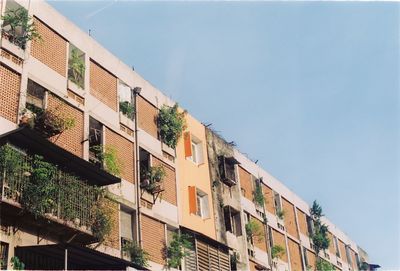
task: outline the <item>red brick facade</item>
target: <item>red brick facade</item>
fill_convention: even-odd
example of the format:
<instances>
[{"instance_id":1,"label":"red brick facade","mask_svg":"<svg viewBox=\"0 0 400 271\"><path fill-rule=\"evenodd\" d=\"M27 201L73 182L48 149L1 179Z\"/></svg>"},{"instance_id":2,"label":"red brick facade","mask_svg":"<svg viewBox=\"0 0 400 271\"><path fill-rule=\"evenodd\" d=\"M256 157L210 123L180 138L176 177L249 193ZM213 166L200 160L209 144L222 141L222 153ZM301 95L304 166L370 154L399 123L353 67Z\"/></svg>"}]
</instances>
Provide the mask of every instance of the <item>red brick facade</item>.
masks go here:
<instances>
[{"instance_id":1,"label":"red brick facade","mask_svg":"<svg viewBox=\"0 0 400 271\"><path fill-rule=\"evenodd\" d=\"M165 228L164 224L152 218L145 215L142 215L141 219L142 223L141 227L142 231L143 249L150 254L150 260L162 265L166 264L165 263L164 254L164 250L166 242L165 237Z\"/></svg>"},{"instance_id":2,"label":"red brick facade","mask_svg":"<svg viewBox=\"0 0 400 271\"><path fill-rule=\"evenodd\" d=\"M121 177L129 182L134 183L134 143L113 131L107 128L106 129L106 134L105 136L106 146L109 146L113 148L117 151L118 160L121 166Z\"/></svg>"},{"instance_id":3,"label":"red brick facade","mask_svg":"<svg viewBox=\"0 0 400 271\"><path fill-rule=\"evenodd\" d=\"M55 111L63 117L73 118L75 123L73 128L64 131L60 134L52 137L50 140L57 145L80 157L83 157L83 145L82 143L84 139L84 117L83 112L76 108L63 101L63 100L52 94L48 94L48 109Z\"/></svg>"},{"instance_id":4,"label":"red brick facade","mask_svg":"<svg viewBox=\"0 0 400 271\"><path fill-rule=\"evenodd\" d=\"M65 77L66 76L67 62L67 41L46 25L35 17L34 19L34 23L42 39L33 40L31 48L31 55L55 71L59 74Z\"/></svg>"},{"instance_id":5,"label":"red brick facade","mask_svg":"<svg viewBox=\"0 0 400 271\"><path fill-rule=\"evenodd\" d=\"M105 202L105 206L106 210L110 216L111 222L112 223L111 232L107 237L104 242L104 245L117 249L120 249L120 244L119 223L119 204L113 201L106 199Z\"/></svg>"},{"instance_id":6,"label":"red brick facade","mask_svg":"<svg viewBox=\"0 0 400 271\"><path fill-rule=\"evenodd\" d=\"M0 65L0 116L12 122L17 123L18 107L19 102L20 84L21 79L19 74L13 71L4 65Z\"/></svg>"},{"instance_id":7,"label":"red brick facade","mask_svg":"<svg viewBox=\"0 0 400 271\"><path fill-rule=\"evenodd\" d=\"M109 107L116 111L117 111L117 78L98 64L91 60L90 63L90 91L92 95Z\"/></svg>"},{"instance_id":8,"label":"red brick facade","mask_svg":"<svg viewBox=\"0 0 400 271\"><path fill-rule=\"evenodd\" d=\"M142 97L138 96L137 100L138 108L138 126L146 132L156 138L158 138L158 128L157 123L158 109Z\"/></svg>"},{"instance_id":9,"label":"red brick facade","mask_svg":"<svg viewBox=\"0 0 400 271\"><path fill-rule=\"evenodd\" d=\"M253 201L253 194L252 181L251 174L241 167L239 166L238 168L241 188L242 190L242 195L251 201Z\"/></svg>"},{"instance_id":10,"label":"red brick facade","mask_svg":"<svg viewBox=\"0 0 400 271\"><path fill-rule=\"evenodd\" d=\"M152 157L153 161L153 166L162 165L164 168L166 172L166 176L164 180L164 190L162 193L162 199L176 206L177 204L176 182L176 174L174 169L160 160L155 157Z\"/></svg>"},{"instance_id":11,"label":"red brick facade","mask_svg":"<svg viewBox=\"0 0 400 271\"><path fill-rule=\"evenodd\" d=\"M282 205L284 212L284 220L286 229L289 234L294 237L298 239L299 238L297 230L295 215L294 207L293 204L292 204L284 198L282 196Z\"/></svg>"},{"instance_id":12,"label":"red brick facade","mask_svg":"<svg viewBox=\"0 0 400 271\"><path fill-rule=\"evenodd\" d=\"M288 239L288 243L290 259L291 271L301 271L303 270L302 265L302 261L300 252L300 248L298 244L294 241L289 238Z\"/></svg>"}]
</instances>

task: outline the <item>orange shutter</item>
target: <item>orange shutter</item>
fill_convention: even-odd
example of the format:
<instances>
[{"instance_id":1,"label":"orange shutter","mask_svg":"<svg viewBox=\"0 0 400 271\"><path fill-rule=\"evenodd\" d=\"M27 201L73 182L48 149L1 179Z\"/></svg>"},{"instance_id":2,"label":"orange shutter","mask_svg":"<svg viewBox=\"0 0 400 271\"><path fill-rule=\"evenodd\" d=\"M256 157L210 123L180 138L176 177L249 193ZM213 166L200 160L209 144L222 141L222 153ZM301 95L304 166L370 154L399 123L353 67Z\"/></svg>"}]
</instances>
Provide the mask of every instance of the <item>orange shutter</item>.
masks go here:
<instances>
[{"instance_id":1,"label":"orange shutter","mask_svg":"<svg viewBox=\"0 0 400 271\"><path fill-rule=\"evenodd\" d=\"M190 132L185 132L184 135L184 145L185 153L185 157L190 157L192 156L191 139Z\"/></svg>"},{"instance_id":2,"label":"orange shutter","mask_svg":"<svg viewBox=\"0 0 400 271\"><path fill-rule=\"evenodd\" d=\"M190 186L188 187L189 193L189 213L192 214L196 214L197 210L196 190L196 187L194 186Z\"/></svg>"}]
</instances>

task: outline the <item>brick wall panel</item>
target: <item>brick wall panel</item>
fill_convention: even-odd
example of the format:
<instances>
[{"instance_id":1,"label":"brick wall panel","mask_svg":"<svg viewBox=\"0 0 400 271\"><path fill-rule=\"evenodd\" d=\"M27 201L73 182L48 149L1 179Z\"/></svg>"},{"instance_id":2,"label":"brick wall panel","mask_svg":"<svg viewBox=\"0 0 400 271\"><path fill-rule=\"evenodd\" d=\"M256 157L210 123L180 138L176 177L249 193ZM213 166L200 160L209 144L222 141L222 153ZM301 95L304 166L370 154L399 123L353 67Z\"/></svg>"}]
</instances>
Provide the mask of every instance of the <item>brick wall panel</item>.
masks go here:
<instances>
[{"instance_id":1,"label":"brick wall panel","mask_svg":"<svg viewBox=\"0 0 400 271\"><path fill-rule=\"evenodd\" d=\"M256 269L257 264L254 262L250 260L249 261L249 270L252 271L256 271L259 269Z\"/></svg>"},{"instance_id":2,"label":"brick wall panel","mask_svg":"<svg viewBox=\"0 0 400 271\"><path fill-rule=\"evenodd\" d=\"M304 234L304 235L308 236L308 228L307 223L306 214L300 210L296 208L297 212L297 216L298 220L300 233Z\"/></svg>"},{"instance_id":3,"label":"brick wall panel","mask_svg":"<svg viewBox=\"0 0 400 271\"><path fill-rule=\"evenodd\" d=\"M296 221L295 217L294 208L293 204L292 204L284 198L282 198L282 204L284 212L284 219L286 230L290 235L298 239L299 238L297 230Z\"/></svg>"},{"instance_id":4,"label":"brick wall panel","mask_svg":"<svg viewBox=\"0 0 400 271\"><path fill-rule=\"evenodd\" d=\"M138 96L137 100L138 106L138 126L144 130L146 132L156 138L158 138L158 128L157 123L158 109L150 103L143 98L139 96Z\"/></svg>"},{"instance_id":5,"label":"brick wall panel","mask_svg":"<svg viewBox=\"0 0 400 271\"><path fill-rule=\"evenodd\" d=\"M67 41L46 25L34 16L34 22L37 28L38 32L41 36L41 40L32 40L31 53L33 57L34 57L61 75L65 77L66 76L67 62Z\"/></svg>"},{"instance_id":6,"label":"brick wall panel","mask_svg":"<svg viewBox=\"0 0 400 271\"><path fill-rule=\"evenodd\" d=\"M311 252L313 251L307 250L307 256L308 262L308 266L312 268L309 269L314 270L315 270L315 266L316 258L315 253Z\"/></svg>"},{"instance_id":7,"label":"brick wall panel","mask_svg":"<svg viewBox=\"0 0 400 271\"><path fill-rule=\"evenodd\" d=\"M113 109L113 110L117 111L117 78L98 64L91 60L90 63L90 90L91 94L106 105Z\"/></svg>"},{"instance_id":8,"label":"brick wall panel","mask_svg":"<svg viewBox=\"0 0 400 271\"><path fill-rule=\"evenodd\" d=\"M165 231L164 224L160 222L145 215L142 215L141 221L142 225L141 230L142 228L143 249L150 254L150 260L159 264L164 265L165 263L164 251L166 243L165 236Z\"/></svg>"},{"instance_id":9,"label":"brick wall panel","mask_svg":"<svg viewBox=\"0 0 400 271\"><path fill-rule=\"evenodd\" d=\"M347 258L346 254L345 245L340 239L338 239L339 243L340 257L343 262L347 263Z\"/></svg>"},{"instance_id":10,"label":"brick wall panel","mask_svg":"<svg viewBox=\"0 0 400 271\"><path fill-rule=\"evenodd\" d=\"M286 246L285 239L284 235L279 232L276 230L272 229L273 240L273 244L275 245L279 245L285 249L285 252L283 256L282 254L281 260L285 262L288 262L287 250Z\"/></svg>"},{"instance_id":11,"label":"brick wall panel","mask_svg":"<svg viewBox=\"0 0 400 271\"><path fill-rule=\"evenodd\" d=\"M104 242L104 245L120 250L120 244L119 223L119 206L116 202L106 199L105 202L104 206L105 206L106 210L110 216L111 220L112 227L111 228L111 233L107 237Z\"/></svg>"},{"instance_id":12,"label":"brick wall panel","mask_svg":"<svg viewBox=\"0 0 400 271\"><path fill-rule=\"evenodd\" d=\"M266 242L265 237L266 239L265 227L263 223L259 220L255 218L253 218L259 226L262 231L263 237L262 239L255 238L254 242L254 246L266 252L267 252Z\"/></svg>"},{"instance_id":13,"label":"brick wall panel","mask_svg":"<svg viewBox=\"0 0 400 271\"><path fill-rule=\"evenodd\" d=\"M333 236L331 232L328 232L328 237L330 241L329 247L328 249L330 253L334 254L336 253L334 243Z\"/></svg>"},{"instance_id":14,"label":"brick wall panel","mask_svg":"<svg viewBox=\"0 0 400 271\"><path fill-rule=\"evenodd\" d=\"M79 157L83 157L83 146L82 142L84 138L84 117L83 112L68 104L53 94L48 94L48 109L49 109L61 114L64 117L75 118L75 125L70 129L65 130L61 134L51 137L50 140L57 145Z\"/></svg>"},{"instance_id":15,"label":"brick wall panel","mask_svg":"<svg viewBox=\"0 0 400 271\"><path fill-rule=\"evenodd\" d=\"M274 199L274 194L273 190L269 187L265 185L263 185L263 192L265 200L265 205L266 211L267 211L272 214L275 214Z\"/></svg>"},{"instance_id":16,"label":"brick wall panel","mask_svg":"<svg viewBox=\"0 0 400 271\"><path fill-rule=\"evenodd\" d=\"M134 183L134 143L113 131L107 128L106 127L105 142L106 146L114 148L117 152L117 158L120 163L121 167L121 177L129 182Z\"/></svg>"},{"instance_id":17,"label":"brick wall panel","mask_svg":"<svg viewBox=\"0 0 400 271\"><path fill-rule=\"evenodd\" d=\"M176 206L177 206L177 202L176 183L176 175L175 170L168 165L163 162L155 157L152 157L152 165L155 166L162 165L164 168L166 172L166 176L164 179L163 183L164 187L164 191L162 193L162 199Z\"/></svg>"},{"instance_id":18,"label":"brick wall panel","mask_svg":"<svg viewBox=\"0 0 400 271\"><path fill-rule=\"evenodd\" d=\"M302 271L302 261L300 252L300 248L298 244L289 238L288 239L288 243L290 259L291 271Z\"/></svg>"},{"instance_id":19,"label":"brick wall panel","mask_svg":"<svg viewBox=\"0 0 400 271\"><path fill-rule=\"evenodd\" d=\"M353 270L354 268L355 270L358 269L356 257L356 253L352 250L350 250L352 261Z\"/></svg>"},{"instance_id":20,"label":"brick wall panel","mask_svg":"<svg viewBox=\"0 0 400 271\"><path fill-rule=\"evenodd\" d=\"M244 189L244 196L251 201L253 201L253 194L252 181L251 174L241 167L239 165L238 170L239 168L239 175L241 188Z\"/></svg>"},{"instance_id":21,"label":"brick wall panel","mask_svg":"<svg viewBox=\"0 0 400 271\"><path fill-rule=\"evenodd\" d=\"M17 123L18 110L20 87L20 83L21 79L19 74L14 72L5 66L0 65L0 116L12 122Z\"/></svg>"}]
</instances>

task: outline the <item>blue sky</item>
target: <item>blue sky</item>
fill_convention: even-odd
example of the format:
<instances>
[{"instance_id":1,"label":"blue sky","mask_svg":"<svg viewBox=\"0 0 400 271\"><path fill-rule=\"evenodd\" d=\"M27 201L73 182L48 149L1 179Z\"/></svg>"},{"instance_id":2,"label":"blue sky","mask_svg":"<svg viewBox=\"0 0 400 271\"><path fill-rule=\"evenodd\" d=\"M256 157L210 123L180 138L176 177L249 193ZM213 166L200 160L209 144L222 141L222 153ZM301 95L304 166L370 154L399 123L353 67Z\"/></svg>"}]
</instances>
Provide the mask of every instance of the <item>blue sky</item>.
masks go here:
<instances>
[{"instance_id":1,"label":"blue sky","mask_svg":"<svg viewBox=\"0 0 400 271\"><path fill-rule=\"evenodd\" d=\"M359 2L103 2L60 2L49 3L84 30L91 29L92 36L159 89L177 101L201 121L209 123L229 140L234 140L242 152L246 153L308 202L318 200L329 218L370 254L372 261L381 264L384 269L400 269L400 186L400 158L399 21L399 3Z\"/></svg>"}]
</instances>

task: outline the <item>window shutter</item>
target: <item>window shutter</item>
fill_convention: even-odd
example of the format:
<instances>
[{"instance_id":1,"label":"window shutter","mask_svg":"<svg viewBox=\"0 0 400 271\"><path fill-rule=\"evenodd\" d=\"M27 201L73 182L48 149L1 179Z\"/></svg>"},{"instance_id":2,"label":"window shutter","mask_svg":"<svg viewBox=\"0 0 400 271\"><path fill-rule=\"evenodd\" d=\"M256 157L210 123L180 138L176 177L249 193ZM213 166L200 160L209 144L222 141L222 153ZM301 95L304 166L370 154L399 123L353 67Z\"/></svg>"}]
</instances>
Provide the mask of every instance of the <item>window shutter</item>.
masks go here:
<instances>
[{"instance_id":1,"label":"window shutter","mask_svg":"<svg viewBox=\"0 0 400 271\"><path fill-rule=\"evenodd\" d=\"M184 132L184 145L185 153L185 157L190 157L192 156L191 141L191 137L190 132Z\"/></svg>"},{"instance_id":2,"label":"window shutter","mask_svg":"<svg viewBox=\"0 0 400 271\"><path fill-rule=\"evenodd\" d=\"M197 210L197 206L196 191L196 187L192 186L190 186L188 187L189 193L189 213L192 214L196 214Z\"/></svg>"}]
</instances>

